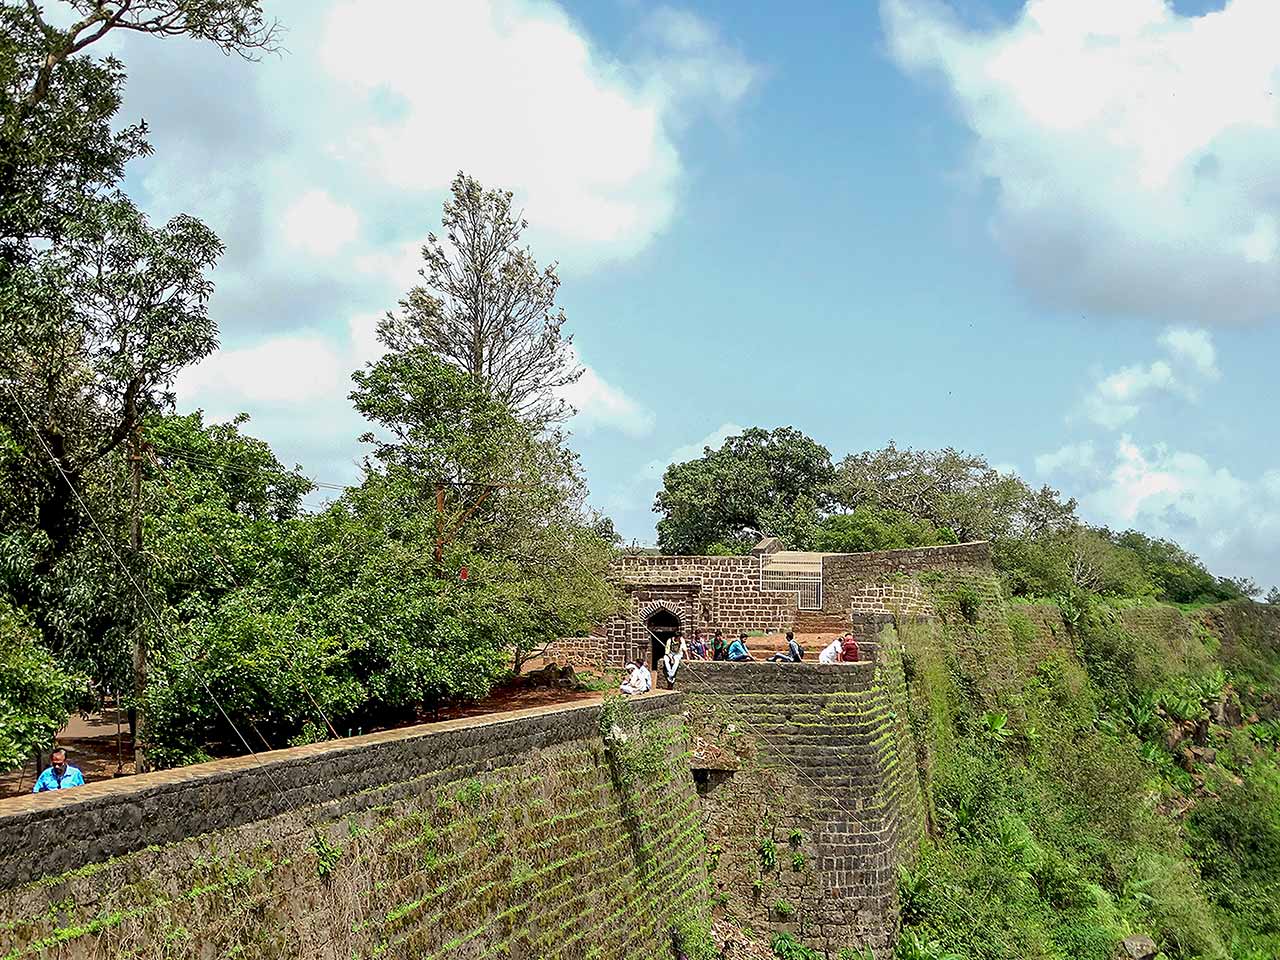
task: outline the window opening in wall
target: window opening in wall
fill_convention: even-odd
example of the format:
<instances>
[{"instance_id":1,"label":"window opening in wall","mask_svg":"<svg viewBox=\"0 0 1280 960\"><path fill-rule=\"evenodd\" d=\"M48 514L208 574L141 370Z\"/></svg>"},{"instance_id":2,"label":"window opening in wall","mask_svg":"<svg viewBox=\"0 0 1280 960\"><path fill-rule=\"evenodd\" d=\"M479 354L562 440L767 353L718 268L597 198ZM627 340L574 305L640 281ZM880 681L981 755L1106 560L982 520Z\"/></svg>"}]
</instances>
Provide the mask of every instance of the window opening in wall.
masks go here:
<instances>
[{"instance_id":1,"label":"window opening in wall","mask_svg":"<svg viewBox=\"0 0 1280 960\"><path fill-rule=\"evenodd\" d=\"M761 556L760 561L760 588L762 592L793 592L797 594L799 610L822 610L823 559L821 554L792 551L781 551Z\"/></svg>"},{"instance_id":2,"label":"window opening in wall","mask_svg":"<svg viewBox=\"0 0 1280 960\"><path fill-rule=\"evenodd\" d=\"M691 772L697 794L701 797L709 794L733 776L734 771L720 768L692 768Z\"/></svg>"}]
</instances>

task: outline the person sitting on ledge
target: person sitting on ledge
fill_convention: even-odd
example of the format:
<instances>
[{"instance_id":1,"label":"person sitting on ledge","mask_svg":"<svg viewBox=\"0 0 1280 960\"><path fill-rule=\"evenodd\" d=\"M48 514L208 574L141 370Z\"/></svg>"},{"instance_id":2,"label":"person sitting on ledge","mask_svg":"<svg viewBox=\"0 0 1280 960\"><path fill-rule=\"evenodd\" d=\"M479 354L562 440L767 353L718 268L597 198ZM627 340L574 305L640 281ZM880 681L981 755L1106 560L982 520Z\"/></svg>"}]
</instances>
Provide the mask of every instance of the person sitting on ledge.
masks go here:
<instances>
[{"instance_id":1,"label":"person sitting on ledge","mask_svg":"<svg viewBox=\"0 0 1280 960\"><path fill-rule=\"evenodd\" d=\"M708 658L708 649L700 631L695 631L692 643L689 646L689 655L691 659L700 660L704 660Z\"/></svg>"},{"instance_id":2,"label":"person sitting on ledge","mask_svg":"<svg viewBox=\"0 0 1280 960\"><path fill-rule=\"evenodd\" d=\"M822 650L819 656L819 663L828 664L838 663L842 650L844 638L838 636L826 647Z\"/></svg>"},{"instance_id":3,"label":"person sitting on ledge","mask_svg":"<svg viewBox=\"0 0 1280 960\"><path fill-rule=\"evenodd\" d=\"M86 785L81 771L77 767L68 764L66 752L64 748L55 748L51 755L51 766L45 769L36 781L32 792L36 793L65 789Z\"/></svg>"},{"instance_id":4,"label":"person sitting on ledge","mask_svg":"<svg viewBox=\"0 0 1280 960\"><path fill-rule=\"evenodd\" d=\"M666 681L668 689L675 689L676 676L683 659L688 655L688 648L681 633L677 633L673 641L668 641L665 653L661 661L661 669L663 677Z\"/></svg>"},{"instance_id":5,"label":"person sitting on ledge","mask_svg":"<svg viewBox=\"0 0 1280 960\"><path fill-rule=\"evenodd\" d=\"M720 629L714 631L712 646L713 659L717 661L722 661L726 659L727 648Z\"/></svg>"},{"instance_id":6,"label":"person sitting on ledge","mask_svg":"<svg viewBox=\"0 0 1280 960\"><path fill-rule=\"evenodd\" d=\"M853 634L850 632L845 634L842 642L840 658L840 662L858 662L860 658L858 646Z\"/></svg>"},{"instance_id":7,"label":"person sitting on ledge","mask_svg":"<svg viewBox=\"0 0 1280 960\"><path fill-rule=\"evenodd\" d=\"M626 695L631 695L647 693L652 689L652 675L642 659L627 662L626 667L629 672L628 679L620 685L620 692Z\"/></svg>"},{"instance_id":8,"label":"person sitting on ledge","mask_svg":"<svg viewBox=\"0 0 1280 960\"><path fill-rule=\"evenodd\" d=\"M786 636L787 650L779 652L768 658L770 662L801 662L803 658L803 650L795 639L793 631L787 631Z\"/></svg>"},{"instance_id":9,"label":"person sitting on ledge","mask_svg":"<svg viewBox=\"0 0 1280 960\"><path fill-rule=\"evenodd\" d=\"M731 662L741 662L750 661L754 659L747 650L746 644L747 634L743 631L737 639L729 645L726 655L726 659Z\"/></svg>"}]
</instances>

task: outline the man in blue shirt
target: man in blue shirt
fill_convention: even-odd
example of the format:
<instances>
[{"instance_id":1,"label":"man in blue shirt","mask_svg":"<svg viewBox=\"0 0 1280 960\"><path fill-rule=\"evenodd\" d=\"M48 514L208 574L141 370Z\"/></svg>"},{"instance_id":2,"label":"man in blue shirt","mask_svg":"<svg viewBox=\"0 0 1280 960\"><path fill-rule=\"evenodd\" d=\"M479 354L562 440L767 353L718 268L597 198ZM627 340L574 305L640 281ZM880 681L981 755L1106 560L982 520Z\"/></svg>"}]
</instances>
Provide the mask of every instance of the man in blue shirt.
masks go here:
<instances>
[{"instance_id":1,"label":"man in blue shirt","mask_svg":"<svg viewBox=\"0 0 1280 960\"><path fill-rule=\"evenodd\" d=\"M85 781L81 772L77 767L68 764L65 749L57 748L51 753L51 766L42 772L36 782L32 792L36 793L53 790L60 790L84 785Z\"/></svg>"},{"instance_id":2,"label":"man in blue shirt","mask_svg":"<svg viewBox=\"0 0 1280 960\"><path fill-rule=\"evenodd\" d=\"M739 638L730 644L726 656L727 660L733 662L741 662L753 660L746 647L747 634L744 632L740 634Z\"/></svg>"}]
</instances>

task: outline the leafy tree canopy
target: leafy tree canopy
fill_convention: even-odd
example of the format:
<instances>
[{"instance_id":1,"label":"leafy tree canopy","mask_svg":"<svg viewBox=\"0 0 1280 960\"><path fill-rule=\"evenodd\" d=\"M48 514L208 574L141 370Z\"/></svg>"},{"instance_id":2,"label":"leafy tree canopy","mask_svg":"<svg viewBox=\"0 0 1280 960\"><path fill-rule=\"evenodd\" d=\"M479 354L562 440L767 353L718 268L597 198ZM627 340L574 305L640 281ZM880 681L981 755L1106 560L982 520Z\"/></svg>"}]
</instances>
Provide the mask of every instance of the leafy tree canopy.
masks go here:
<instances>
[{"instance_id":1,"label":"leafy tree canopy","mask_svg":"<svg viewBox=\"0 0 1280 960\"><path fill-rule=\"evenodd\" d=\"M665 553L704 554L713 544L737 553L745 552L763 536L777 536L791 546L807 546L828 502L827 488L834 475L829 450L791 426L773 429L752 428L737 436L728 438L719 449L706 448L701 458L668 467L653 508L661 517L657 525L659 546Z\"/></svg>"},{"instance_id":2,"label":"leafy tree canopy","mask_svg":"<svg viewBox=\"0 0 1280 960\"><path fill-rule=\"evenodd\" d=\"M46 748L67 720L71 711L84 694L84 679L66 671L40 643L38 632L12 607L0 600L0 770L7 770L27 760L34 751Z\"/></svg>"},{"instance_id":3,"label":"leafy tree canopy","mask_svg":"<svg viewBox=\"0 0 1280 960\"><path fill-rule=\"evenodd\" d=\"M572 337L562 335L565 313L554 304L560 282L554 264L541 270L527 247L519 246L527 222L512 209L512 192L485 189L478 181L459 172L452 184L452 199L444 205L443 240L432 232L423 248L422 285L414 287L401 302L401 315L387 314L379 327L383 342L402 353L421 347L471 376L481 387L526 421L540 427L564 419L573 412L557 391L583 375L571 347Z\"/></svg>"}]
</instances>

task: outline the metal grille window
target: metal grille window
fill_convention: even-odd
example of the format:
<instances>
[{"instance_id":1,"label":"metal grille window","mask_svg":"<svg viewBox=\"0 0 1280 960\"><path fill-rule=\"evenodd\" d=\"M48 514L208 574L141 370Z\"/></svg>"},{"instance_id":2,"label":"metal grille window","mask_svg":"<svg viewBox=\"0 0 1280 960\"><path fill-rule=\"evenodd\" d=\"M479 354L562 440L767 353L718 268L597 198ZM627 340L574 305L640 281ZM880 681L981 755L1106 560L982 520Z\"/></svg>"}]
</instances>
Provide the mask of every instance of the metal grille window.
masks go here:
<instances>
[{"instance_id":1,"label":"metal grille window","mask_svg":"<svg viewBox=\"0 0 1280 960\"><path fill-rule=\"evenodd\" d=\"M789 551L783 551L761 556L760 586L761 592L788 592L797 594L799 610L822 610L822 554Z\"/></svg>"}]
</instances>

